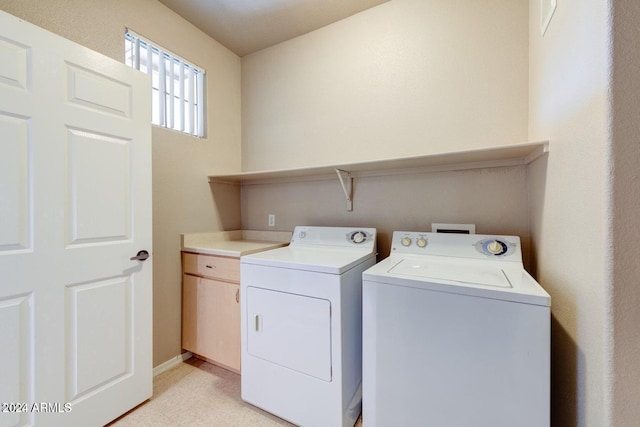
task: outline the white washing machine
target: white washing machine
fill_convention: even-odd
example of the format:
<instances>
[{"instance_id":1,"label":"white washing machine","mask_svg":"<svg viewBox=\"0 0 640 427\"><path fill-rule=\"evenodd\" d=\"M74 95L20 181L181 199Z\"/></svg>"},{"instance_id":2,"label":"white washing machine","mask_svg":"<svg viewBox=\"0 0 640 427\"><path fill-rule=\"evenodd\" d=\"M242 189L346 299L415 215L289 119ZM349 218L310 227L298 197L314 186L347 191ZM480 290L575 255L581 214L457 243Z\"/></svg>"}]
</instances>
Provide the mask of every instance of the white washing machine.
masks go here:
<instances>
[{"instance_id":1,"label":"white washing machine","mask_svg":"<svg viewBox=\"0 0 640 427\"><path fill-rule=\"evenodd\" d=\"M523 268L519 237L405 232L394 232L390 256L363 273L363 422L365 426L430 426L463 427L476 426L505 427L548 426L550 414L550 297Z\"/></svg>"},{"instance_id":2,"label":"white washing machine","mask_svg":"<svg viewBox=\"0 0 640 427\"><path fill-rule=\"evenodd\" d=\"M241 257L241 327L242 333L241 356L241 394L243 400L298 425L307 426L353 426L361 411L362 385L362 272L376 263L376 230L372 228L306 227L295 227L290 246Z\"/></svg>"}]
</instances>

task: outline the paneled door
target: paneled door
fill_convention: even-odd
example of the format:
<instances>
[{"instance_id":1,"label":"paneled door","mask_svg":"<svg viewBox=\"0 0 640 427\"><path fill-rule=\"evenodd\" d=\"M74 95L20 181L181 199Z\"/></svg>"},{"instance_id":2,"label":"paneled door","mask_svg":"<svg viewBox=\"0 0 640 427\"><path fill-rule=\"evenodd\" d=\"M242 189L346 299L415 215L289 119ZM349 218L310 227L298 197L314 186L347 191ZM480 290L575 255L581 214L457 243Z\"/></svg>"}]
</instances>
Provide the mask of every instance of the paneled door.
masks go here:
<instances>
[{"instance_id":1,"label":"paneled door","mask_svg":"<svg viewBox=\"0 0 640 427\"><path fill-rule=\"evenodd\" d=\"M101 426L150 397L152 390L151 328L152 280L152 261L130 260L142 250L151 251L151 95L148 77L117 62L0 11L0 405L0 426Z\"/></svg>"}]
</instances>

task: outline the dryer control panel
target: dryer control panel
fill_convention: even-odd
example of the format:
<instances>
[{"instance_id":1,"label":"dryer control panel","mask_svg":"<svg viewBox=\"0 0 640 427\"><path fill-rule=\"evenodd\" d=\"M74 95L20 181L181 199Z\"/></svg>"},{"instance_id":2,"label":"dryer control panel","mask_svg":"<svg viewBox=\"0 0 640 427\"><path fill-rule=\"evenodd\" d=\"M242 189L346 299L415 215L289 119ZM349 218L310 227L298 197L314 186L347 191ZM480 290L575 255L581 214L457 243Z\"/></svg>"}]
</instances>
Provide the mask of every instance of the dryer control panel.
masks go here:
<instances>
[{"instance_id":1,"label":"dryer control panel","mask_svg":"<svg viewBox=\"0 0 640 427\"><path fill-rule=\"evenodd\" d=\"M291 245L316 245L331 246L376 248L376 228L370 228L332 227L306 226L296 226L293 233L291 241Z\"/></svg>"},{"instance_id":2,"label":"dryer control panel","mask_svg":"<svg viewBox=\"0 0 640 427\"><path fill-rule=\"evenodd\" d=\"M393 235L391 253L399 253L414 254L482 259L496 259L507 261L522 262L520 240L519 236L460 234L395 231Z\"/></svg>"}]
</instances>

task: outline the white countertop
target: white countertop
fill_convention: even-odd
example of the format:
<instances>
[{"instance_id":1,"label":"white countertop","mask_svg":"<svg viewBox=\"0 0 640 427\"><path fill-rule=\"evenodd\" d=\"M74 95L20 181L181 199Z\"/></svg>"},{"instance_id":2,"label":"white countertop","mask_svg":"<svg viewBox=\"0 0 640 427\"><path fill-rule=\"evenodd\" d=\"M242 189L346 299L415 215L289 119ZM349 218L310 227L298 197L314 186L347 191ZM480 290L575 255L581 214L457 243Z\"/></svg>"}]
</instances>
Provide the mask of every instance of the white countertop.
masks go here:
<instances>
[{"instance_id":1,"label":"white countertop","mask_svg":"<svg viewBox=\"0 0 640 427\"><path fill-rule=\"evenodd\" d=\"M288 245L292 235L292 232L270 231L238 230L233 231L194 233L186 233L181 235L181 250L183 251L238 258L245 255L281 247Z\"/></svg>"}]
</instances>

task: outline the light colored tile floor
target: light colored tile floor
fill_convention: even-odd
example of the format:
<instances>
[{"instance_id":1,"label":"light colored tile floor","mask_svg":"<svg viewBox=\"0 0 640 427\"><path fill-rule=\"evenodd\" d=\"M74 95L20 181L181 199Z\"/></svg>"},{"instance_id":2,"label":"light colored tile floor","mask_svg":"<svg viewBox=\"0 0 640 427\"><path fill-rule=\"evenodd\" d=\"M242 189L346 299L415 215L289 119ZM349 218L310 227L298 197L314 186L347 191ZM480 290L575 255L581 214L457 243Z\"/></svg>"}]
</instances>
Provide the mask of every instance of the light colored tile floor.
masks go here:
<instances>
[{"instance_id":1,"label":"light colored tile floor","mask_svg":"<svg viewBox=\"0 0 640 427\"><path fill-rule=\"evenodd\" d=\"M191 358L178 366L158 375L154 379L153 395L151 399L113 422L109 427L158 427L162 426L193 427L203 426L214 427L240 426L244 427L255 426L259 427L282 426L293 426L287 422L242 401L240 394L240 376L231 372L195 358ZM356 427L362 427L361 419L356 423Z\"/></svg>"}]
</instances>

